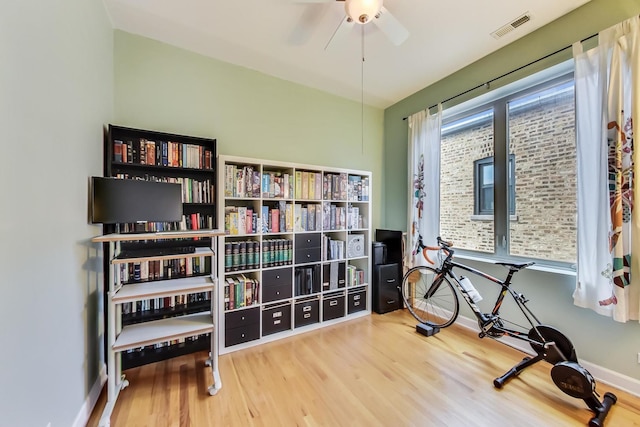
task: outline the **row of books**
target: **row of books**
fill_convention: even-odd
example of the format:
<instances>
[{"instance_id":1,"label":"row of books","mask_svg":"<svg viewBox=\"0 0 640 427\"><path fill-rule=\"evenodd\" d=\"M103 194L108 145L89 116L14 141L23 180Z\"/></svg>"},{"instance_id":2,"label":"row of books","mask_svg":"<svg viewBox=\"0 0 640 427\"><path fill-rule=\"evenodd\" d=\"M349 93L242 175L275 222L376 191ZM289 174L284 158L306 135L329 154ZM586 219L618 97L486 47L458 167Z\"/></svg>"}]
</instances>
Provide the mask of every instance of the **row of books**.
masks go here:
<instances>
[{"instance_id":1,"label":"row of books","mask_svg":"<svg viewBox=\"0 0 640 427\"><path fill-rule=\"evenodd\" d=\"M338 206L332 203L326 202L322 205L314 203L303 204L299 203L292 204L281 200L276 206L262 205L260 217L252 207L236 206L225 206L225 233L229 235L254 234L259 230L263 233L297 232L329 230L362 229L365 224L359 208L354 206Z\"/></svg>"},{"instance_id":2,"label":"row of books","mask_svg":"<svg viewBox=\"0 0 640 427\"><path fill-rule=\"evenodd\" d=\"M258 229L258 215L252 207L238 206L225 206L225 215L224 219L225 229L225 234L233 235L244 234L255 234Z\"/></svg>"},{"instance_id":3,"label":"row of books","mask_svg":"<svg viewBox=\"0 0 640 427\"><path fill-rule=\"evenodd\" d=\"M113 147L114 162L135 164L198 169L212 169L215 162L215 157L211 149L199 145L168 141L154 141L142 138L125 140L114 140Z\"/></svg>"},{"instance_id":4,"label":"row of books","mask_svg":"<svg viewBox=\"0 0 640 427\"><path fill-rule=\"evenodd\" d=\"M171 310L181 310L194 305L201 305L206 301L211 301L211 292L200 292L196 293L178 295L163 297L153 298L131 302L122 304L122 315L131 315L138 313L147 312L157 310L166 310L169 317ZM122 320L126 323L126 318Z\"/></svg>"},{"instance_id":5,"label":"row of books","mask_svg":"<svg viewBox=\"0 0 640 427\"><path fill-rule=\"evenodd\" d=\"M296 296L308 295L320 292L321 284L320 265L312 265L314 266L296 267L294 274L294 290Z\"/></svg>"},{"instance_id":6,"label":"row of books","mask_svg":"<svg viewBox=\"0 0 640 427\"><path fill-rule=\"evenodd\" d=\"M214 229L213 216L199 213L183 214L181 222L147 222L125 223L116 224L116 233L148 232L171 231L181 231L207 229Z\"/></svg>"},{"instance_id":7,"label":"row of books","mask_svg":"<svg viewBox=\"0 0 640 427\"><path fill-rule=\"evenodd\" d=\"M260 198L261 192L261 176L260 171L252 165L240 166L231 164L227 164L225 167L224 197L237 197Z\"/></svg>"},{"instance_id":8,"label":"row of books","mask_svg":"<svg viewBox=\"0 0 640 427\"><path fill-rule=\"evenodd\" d=\"M369 201L370 185L368 176L363 177L358 175L348 175L347 196L347 200L352 201Z\"/></svg>"},{"instance_id":9,"label":"row of books","mask_svg":"<svg viewBox=\"0 0 640 427\"><path fill-rule=\"evenodd\" d=\"M262 250L259 242L254 240L231 242L225 241L225 272L256 269L260 268L260 260L263 268L287 265L291 265L293 260L293 241L289 239L271 239L262 241Z\"/></svg>"},{"instance_id":10,"label":"row of books","mask_svg":"<svg viewBox=\"0 0 640 427\"><path fill-rule=\"evenodd\" d=\"M344 173L325 173L314 171L296 170L295 172L269 171L260 172L258 166L226 164L225 168L224 197L253 198L274 198L310 200L336 200L369 201L369 177Z\"/></svg>"},{"instance_id":11,"label":"row of books","mask_svg":"<svg viewBox=\"0 0 640 427\"><path fill-rule=\"evenodd\" d=\"M348 265L346 269L346 276L347 286L351 287L352 286L357 286L362 285L366 283L365 274L364 270L360 269L353 265Z\"/></svg>"},{"instance_id":12,"label":"row of books","mask_svg":"<svg viewBox=\"0 0 640 427\"><path fill-rule=\"evenodd\" d=\"M226 276L224 287L224 309L229 310L259 304L259 282L256 278L247 277L243 275Z\"/></svg>"},{"instance_id":13,"label":"row of books","mask_svg":"<svg viewBox=\"0 0 640 427\"><path fill-rule=\"evenodd\" d=\"M184 177L172 177L149 175L150 174L137 175L125 173L119 173L114 176L120 179L134 179L158 182L176 183L182 185L182 203L215 203L215 189L210 179L200 180Z\"/></svg>"},{"instance_id":14,"label":"row of books","mask_svg":"<svg viewBox=\"0 0 640 427\"><path fill-rule=\"evenodd\" d=\"M324 291L329 290L333 290L345 287L346 283L346 263L344 262L333 261L329 263L323 264L322 289Z\"/></svg>"},{"instance_id":15,"label":"row of books","mask_svg":"<svg viewBox=\"0 0 640 427\"><path fill-rule=\"evenodd\" d=\"M261 190L263 198L281 198L288 199L292 197L294 185L293 177L288 173L284 173L272 171L270 172L263 172L261 179Z\"/></svg>"},{"instance_id":16,"label":"row of books","mask_svg":"<svg viewBox=\"0 0 640 427\"><path fill-rule=\"evenodd\" d=\"M250 240L248 241L225 242L225 272L256 269L260 267L260 242Z\"/></svg>"},{"instance_id":17,"label":"row of books","mask_svg":"<svg viewBox=\"0 0 640 427\"><path fill-rule=\"evenodd\" d=\"M348 175L344 173L338 174L325 174L323 184L323 200L369 201L369 177L357 175Z\"/></svg>"},{"instance_id":18,"label":"row of books","mask_svg":"<svg viewBox=\"0 0 640 427\"><path fill-rule=\"evenodd\" d=\"M331 203L325 202L323 205L323 221L322 226L324 230L341 230L346 229L347 207L341 206L336 205Z\"/></svg>"},{"instance_id":19,"label":"row of books","mask_svg":"<svg viewBox=\"0 0 640 427\"><path fill-rule=\"evenodd\" d=\"M201 340L209 338L210 334L202 334L194 336L167 341L145 346L136 348L130 349L122 354L131 357L142 356L143 353L148 352L156 351L160 349L165 348L172 346L177 346L188 345L192 343L195 343ZM123 368L124 370L124 363Z\"/></svg>"},{"instance_id":20,"label":"row of books","mask_svg":"<svg viewBox=\"0 0 640 427\"><path fill-rule=\"evenodd\" d=\"M150 260L118 264L119 269L120 283L124 284L184 277L207 274L211 271L211 258L206 256L201 257L183 258L156 260Z\"/></svg>"},{"instance_id":21,"label":"row of books","mask_svg":"<svg viewBox=\"0 0 640 427\"><path fill-rule=\"evenodd\" d=\"M321 237L323 238L322 247L324 248L323 255L323 260L339 260L345 258L345 241L339 240L335 240L325 234Z\"/></svg>"},{"instance_id":22,"label":"row of books","mask_svg":"<svg viewBox=\"0 0 640 427\"><path fill-rule=\"evenodd\" d=\"M263 241L262 264L263 268L278 266L289 265L293 264L293 240L289 239L271 239Z\"/></svg>"}]
</instances>

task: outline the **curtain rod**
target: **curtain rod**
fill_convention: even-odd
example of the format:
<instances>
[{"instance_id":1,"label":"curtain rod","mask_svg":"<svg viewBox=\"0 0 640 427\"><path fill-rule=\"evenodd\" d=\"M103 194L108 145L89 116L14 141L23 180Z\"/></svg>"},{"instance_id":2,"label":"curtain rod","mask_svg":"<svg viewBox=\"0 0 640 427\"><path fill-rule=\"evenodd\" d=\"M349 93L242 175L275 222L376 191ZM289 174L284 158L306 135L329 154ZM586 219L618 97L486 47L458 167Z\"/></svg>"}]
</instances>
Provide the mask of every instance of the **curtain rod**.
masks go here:
<instances>
[{"instance_id":1,"label":"curtain rod","mask_svg":"<svg viewBox=\"0 0 640 427\"><path fill-rule=\"evenodd\" d=\"M563 51L572 47L572 45L569 45L555 51L535 60L528 63L508 72L476 86L442 101L437 104L430 106L426 110L436 107L438 104L442 104L464 95L468 93L478 89L482 87L488 87L492 83L509 75L519 71L536 63L542 61ZM583 43L599 35L597 33L589 36L579 41ZM403 118L403 120L407 120L408 116Z\"/></svg>"}]
</instances>

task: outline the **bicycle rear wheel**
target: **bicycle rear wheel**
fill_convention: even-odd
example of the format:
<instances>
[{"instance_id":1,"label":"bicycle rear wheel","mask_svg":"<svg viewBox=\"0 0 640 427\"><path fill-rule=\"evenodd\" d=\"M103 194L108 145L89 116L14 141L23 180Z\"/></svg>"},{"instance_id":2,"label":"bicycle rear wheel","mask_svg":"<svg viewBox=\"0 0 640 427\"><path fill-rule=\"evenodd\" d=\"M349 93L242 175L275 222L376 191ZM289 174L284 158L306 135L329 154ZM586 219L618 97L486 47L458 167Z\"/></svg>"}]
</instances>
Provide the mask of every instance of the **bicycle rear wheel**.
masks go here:
<instances>
[{"instance_id":1,"label":"bicycle rear wheel","mask_svg":"<svg viewBox=\"0 0 640 427\"><path fill-rule=\"evenodd\" d=\"M438 274L434 268L423 266L417 266L412 268L404 275L402 285L402 296L405 305L413 316L421 323L442 328L449 326L456 320L459 312L459 301L453 286L447 278Z\"/></svg>"}]
</instances>

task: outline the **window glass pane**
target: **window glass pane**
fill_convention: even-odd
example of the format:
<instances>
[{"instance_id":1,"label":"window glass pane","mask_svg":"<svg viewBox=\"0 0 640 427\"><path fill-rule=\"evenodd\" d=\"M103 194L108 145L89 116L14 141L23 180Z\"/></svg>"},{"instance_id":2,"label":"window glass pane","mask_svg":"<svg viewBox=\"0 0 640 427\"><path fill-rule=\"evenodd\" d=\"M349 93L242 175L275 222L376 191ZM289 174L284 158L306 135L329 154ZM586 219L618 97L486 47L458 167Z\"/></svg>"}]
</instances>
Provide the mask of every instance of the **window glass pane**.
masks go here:
<instances>
[{"instance_id":1,"label":"window glass pane","mask_svg":"<svg viewBox=\"0 0 640 427\"><path fill-rule=\"evenodd\" d=\"M493 180L493 165L491 164L486 164L488 165L483 165L481 166L482 170L482 182L481 184L483 187L488 186L493 186L494 181Z\"/></svg>"},{"instance_id":2,"label":"window glass pane","mask_svg":"<svg viewBox=\"0 0 640 427\"><path fill-rule=\"evenodd\" d=\"M475 215L480 189L481 172L475 177L474 161L493 157L493 110L489 109L477 114L471 114L460 119L445 123L442 129L441 156L441 190L440 213L440 232L442 237L453 241L456 247L490 253L494 253L494 224L492 216L479 218ZM479 171L490 170L491 184L493 181L493 163L489 162ZM487 202L493 207L493 187L489 188L490 198Z\"/></svg>"},{"instance_id":3,"label":"window glass pane","mask_svg":"<svg viewBox=\"0 0 640 427\"><path fill-rule=\"evenodd\" d=\"M575 114L573 85L572 81L508 102L508 133L510 154L515 155L515 215L510 222L510 251L512 255L567 262L576 262L576 218L577 214L576 195L576 153L574 123ZM514 206L514 201L510 200L509 206Z\"/></svg>"},{"instance_id":4,"label":"window glass pane","mask_svg":"<svg viewBox=\"0 0 640 427\"><path fill-rule=\"evenodd\" d=\"M481 212L493 212L494 206L494 190L493 186L489 187L486 187L481 190Z\"/></svg>"}]
</instances>

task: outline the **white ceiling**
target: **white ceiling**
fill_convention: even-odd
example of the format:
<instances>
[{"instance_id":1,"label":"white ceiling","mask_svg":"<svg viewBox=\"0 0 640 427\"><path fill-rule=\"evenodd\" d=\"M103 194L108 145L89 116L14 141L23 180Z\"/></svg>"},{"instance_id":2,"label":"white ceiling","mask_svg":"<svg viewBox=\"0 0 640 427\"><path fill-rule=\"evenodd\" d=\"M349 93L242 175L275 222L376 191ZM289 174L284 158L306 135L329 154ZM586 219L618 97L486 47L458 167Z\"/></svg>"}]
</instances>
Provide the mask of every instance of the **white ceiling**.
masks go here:
<instances>
[{"instance_id":1,"label":"white ceiling","mask_svg":"<svg viewBox=\"0 0 640 427\"><path fill-rule=\"evenodd\" d=\"M343 2L316 3L303 0L104 0L115 28L147 37L205 55L334 94L381 108L387 107L588 2L583 0L384 0L384 7L409 30L409 38L399 46L394 46L372 22L364 26L356 25L346 37L325 47L345 14ZM497 40L490 34L528 12L532 20ZM364 29L364 65L362 59L363 33Z\"/></svg>"}]
</instances>

